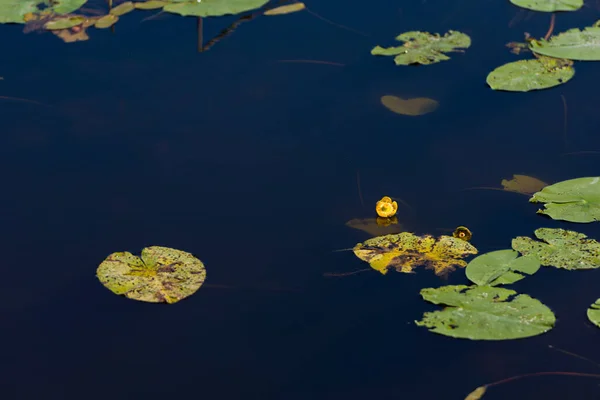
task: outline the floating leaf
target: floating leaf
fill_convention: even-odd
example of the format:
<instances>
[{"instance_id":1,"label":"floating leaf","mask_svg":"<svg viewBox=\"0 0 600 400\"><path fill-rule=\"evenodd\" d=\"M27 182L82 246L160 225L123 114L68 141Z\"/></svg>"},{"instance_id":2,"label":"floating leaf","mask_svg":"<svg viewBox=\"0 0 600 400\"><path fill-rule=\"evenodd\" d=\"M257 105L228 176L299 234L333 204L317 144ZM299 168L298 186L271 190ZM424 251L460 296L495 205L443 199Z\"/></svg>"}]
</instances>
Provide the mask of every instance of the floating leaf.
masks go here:
<instances>
[{"instance_id":1,"label":"floating leaf","mask_svg":"<svg viewBox=\"0 0 600 400\"><path fill-rule=\"evenodd\" d=\"M150 0L148 1L142 2L138 2L134 3L135 8L138 9L145 10L149 10L161 8L168 4L170 4L166 1L154 0Z\"/></svg>"},{"instance_id":2,"label":"floating leaf","mask_svg":"<svg viewBox=\"0 0 600 400\"><path fill-rule=\"evenodd\" d=\"M520 280L526 277L520 273L531 275L538 271L540 267L540 262L536 255L518 257L518 252L513 250L508 249L490 252L479 256L469 262L466 268L466 274L467 278L476 284L482 286L486 285L495 286L501 284L510 284Z\"/></svg>"},{"instance_id":3,"label":"floating leaf","mask_svg":"<svg viewBox=\"0 0 600 400\"><path fill-rule=\"evenodd\" d=\"M600 327L600 298L599 298L588 308L587 312L587 316L589 320L597 326Z\"/></svg>"},{"instance_id":4,"label":"floating leaf","mask_svg":"<svg viewBox=\"0 0 600 400\"><path fill-rule=\"evenodd\" d=\"M403 230L401 225L398 225L398 220L395 216L391 218L382 218L380 217L376 218L354 219L348 221L345 225L351 228L362 230L372 236L376 236L395 233L401 232Z\"/></svg>"},{"instance_id":5,"label":"floating leaf","mask_svg":"<svg viewBox=\"0 0 600 400\"><path fill-rule=\"evenodd\" d=\"M109 14L100 18L96 21L94 26L97 28L101 29L108 28L115 24L119 19L116 15Z\"/></svg>"},{"instance_id":6,"label":"floating leaf","mask_svg":"<svg viewBox=\"0 0 600 400\"><path fill-rule=\"evenodd\" d=\"M477 388L466 397L465 400L480 400L486 392L487 386L481 386Z\"/></svg>"},{"instance_id":7,"label":"floating leaf","mask_svg":"<svg viewBox=\"0 0 600 400\"><path fill-rule=\"evenodd\" d=\"M69 17L53 19L45 24L45 28L49 30L58 30L71 28L75 26L81 25L87 19L82 16L71 16Z\"/></svg>"},{"instance_id":8,"label":"floating leaf","mask_svg":"<svg viewBox=\"0 0 600 400\"><path fill-rule=\"evenodd\" d=\"M567 11L575 11L579 9L583 6L583 0L510 0L512 4L527 9L531 10L544 12Z\"/></svg>"},{"instance_id":9,"label":"floating leaf","mask_svg":"<svg viewBox=\"0 0 600 400\"><path fill-rule=\"evenodd\" d=\"M467 241L443 235L436 239L429 235L419 236L406 232L376 237L356 245L353 250L355 255L362 260L368 262L372 268L386 275L389 268L395 268L398 272L411 273L415 267L422 265L429 269L434 269L437 275L444 275L458 267L464 267L467 263L461 259L468 255L477 253L477 249Z\"/></svg>"},{"instance_id":10,"label":"floating leaf","mask_svg":"<svg viewBox=\"0 0 600 400\"><path fill-rule=\"evenodd\" d=\"M600 243L592 239L588 239L586 235L576 232L562 229L540 228L535 231L535 236L542 241L537 241L528 237L518 237L512 240L512 248L524 255L536 255L540 261L541 265L550 266L571 270L580 269L594 269L600 267Z\"/></svg>"},{"instance_id":11,"label":"floating leaf","mask_svg":"<svg viewBox=\"0 0 600 400\"><path fill-rule=\"evenodd\" d=\"M433 332L452 337L479 340L505 340L529 337L541 334L552 329L555 323L555 317L551 310L539 301L525 294L516 295L515 291L502 288L487 286L480 286L470 287L463 285L421 289L421 294L424 300L437 304L442 304L446 306L443 310L424 313L422 321L415 321L418 326L424 326Z\"/></svg>"},{"instance_id":12,"label":"floating leaf","mask_svg":"<svg viewBox=\"0 0 600 400\"><path fill-rule=\"evenodd\" d=\"M586 28L582 31L576 28L567 31L551 37L549 41L543 39L530 41L530 49L536 53L551 57L575 60L590 61L596 61L600 60L600 27L595 26Z\"/></svg>"},{"instance_id":13,"label":"floating leaf","mask_svg":"<svg viewBox=\"0 0 600 400\"><path fill-rule=\"evenodd\" d=\"M306 8L304 3L298 2L299 3L295 3L278 7L265 11L264 14L269 16L272 15L280 15L287 14L300 11L305 9Z\"/></svg>"},{"instance_id":14,"label":"floating leaf","mask_svg":"<svg viewBox=\"0 0 600 400\"><path fill-rule=\"evenodd\" d=\"M133 3L129 1L120 4L110 10L110 14L117 16L120 16L130 12L135 9L135 7Z\"/></svg>"},{"instance_id":15,"label":"floating leaf","mask_svg":"<svg viewBox=\"0 0 600 400\"><path fill-rule=\"evenodd\" d=\"M0 0L0 23L25 23L25 15L31 13L39 13L43 7L45 12L52 12L61 15L70 13L80 8L88 0Z\"/></svg>"},{"instance_id":16,"label":"floating leaf","mask_svg":"<svg viewBox=\"0 0 600 400\"><path fill-rule=\"evenodd\" d=\"M425 65L451 59L443 53L462 51L470 46L471 40L469 36L463 33L451 30L442 37L438 34L431 34L426 32L412 31L403 33L396 37L396 40L405 42L402 46L386 48L378 46L374 47L371 51L371 55L396 56L394 60L396 65L424 64Z\"/></svg>"},{"instance_id":17,"label":"floating leaf","mask_svg":"<svg viewBox=\"0 0 600 400\"><path fill-rule=\"evenodd\" d=\"M236 14L261 7L266 4L269 0L203 0L199 2L196 0L191 1L181 0L171 0L163 9L164 11L185 16L193 16L202 17L219 16L232 14Z\"/></svg>"},{"instance_id":18,"label":"floating leaf","mask_svg":"<svg viewBox=\"0 0 600 400\"><path fill-rule=\"evenodd\" d=\"M402 98L390 95L381 96L381 103L389 110L398 114L410 116L420 116L434 111L438 108L439 104L437 101L429 98L422 98L402 99Z\"/></svg>"},{"instance_id":19,"label":"floating leaf","mask_svg":"<svg viewBox=\"0 0 600 400\"><path fill-rule=\"evenodd\" d=\"M529 201L533 203L544 203L545 209L536 212L547 215L556 220L563 220L573 222L583 223L592 222L600 220L600 177L583 177L559 182L544 188L539 192L535 193Z\"/></svg>"},{"instance_id":20,"label":"floating leaf","mask_svg":"<svg viewBox=\"0 0 600 400\"><path fill-rule=\"evenodd\" d=\"M97 269L97 276L104 286L116 294L125 296L131 299L156 303L161 302L174 303L191 295L198 290L204 281L206 276L205 268L202 262L189 253L182 251L164 247L154 246L142 249L141 258L127 252L119 252L111 254Z\"/></svg>"},{"instance_id":21,"label":"floating leaf","mask_svg":"<svg viewBox=\"0 0 600 400\"><path fill-rule=\"evenodd\" d=\"M498 90L524 92L549 88L555 86L565 83L573 77L575 72L572 66L572 61L544 57L538 59L522 60L505 64L497 68L487 75L486 83L493 89Z\"/></svg>"},{"instance_id":22,"label":"floating leaf","mask_svg":"<svg viewBox=\"0 0 600 400\"><path fill-rule=\"evenodd\" d=\"M509 180L503 179L501 183L505 190L525 194L532 194L538 191L543 189L548 184L536 178L524 175L513 174L513 179Z\"/></svg>"}]
</instances>

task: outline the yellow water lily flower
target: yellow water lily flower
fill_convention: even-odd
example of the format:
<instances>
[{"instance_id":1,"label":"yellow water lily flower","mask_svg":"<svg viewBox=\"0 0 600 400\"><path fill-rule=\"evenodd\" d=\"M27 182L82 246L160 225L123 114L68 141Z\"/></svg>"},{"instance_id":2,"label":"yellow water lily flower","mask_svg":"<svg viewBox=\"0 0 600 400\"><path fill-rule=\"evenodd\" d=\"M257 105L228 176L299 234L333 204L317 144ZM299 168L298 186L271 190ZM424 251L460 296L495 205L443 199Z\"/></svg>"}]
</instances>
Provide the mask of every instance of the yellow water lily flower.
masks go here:
<instances>
[{"instance_id":1,"label":"yellow water lily flower","mask_svg":"<svg viewBox=\"0 0 600 400\"><path fill-rule=\"evenodd\" d=\"M379 216L385 218L393 217L396 213L398 208L397 202L392 200L389 196L384 196L381 200L376 203L376 211Z\"/></svg>"},{"instance_id":2,"label":"yellow water lily flower","mask_svg":"<svg viewBox=\"0 0 600 400\"><path fill-rule=\"evenodd\" d=\"M456 228L456 229L453 233L453 237L461 239L466 241L470 241L472 237L472 235L471 231L467 228L463 226L460 226Z\"/></svg>"}]
</instances>

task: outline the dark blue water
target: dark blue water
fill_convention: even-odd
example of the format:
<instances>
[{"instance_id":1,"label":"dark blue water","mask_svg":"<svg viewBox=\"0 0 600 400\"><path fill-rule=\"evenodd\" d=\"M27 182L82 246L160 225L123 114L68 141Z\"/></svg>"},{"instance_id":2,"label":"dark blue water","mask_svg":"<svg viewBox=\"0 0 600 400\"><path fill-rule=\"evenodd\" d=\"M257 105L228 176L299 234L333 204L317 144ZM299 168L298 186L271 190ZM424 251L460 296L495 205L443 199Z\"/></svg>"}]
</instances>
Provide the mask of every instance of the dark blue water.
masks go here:
<instances>
[{"instance_id":1,"label":"dark blue water","mask_svg":"<svg viewBox=\"0 0 600 400\"><path fill-rule=\"evenodd\" d=\"M510 240L540 227L567 227L600 239L598 224L565 224L539 216L525 196L497 191L461 191L472 186L496 186L514 173L532 175L550 183L577 177L599 175L600 155L565 153L600 150L598 64L577 62L575 79L558 88L523 94L494 92L485 85L486 73L504 63L532 55L514 56L503 46L509 41L523 41L523 32L544 36L550 15L521 11L506 1L351 2L305 2L315 13L370 35L366 37L328 24L306 12L249 20L205 52L197 53L196 19L169 15L141 22L154 13L137 11L121 18L114 31L89 29L91 40L67 45L51 34L23 34L21 25L0 25L0 95L35 100L43 105L0 100L0 143L2 250L0 292L2 339L0 379L3 399L162 399L167 398L325 400L334 399L462 399L477 386L519 374L542 371L600 372L600 367L548 348L551 344L600 362L599 330L586 321L585 310L600 294L600 275L594 271L570 272L548 268L510 287L538 298L554 310L558 319L555 329L539 337L505 342L464 341L434 334L412 323L434 307L419 298L420 288L467 283L463 270L454 272L446 281L423 269L414 274L366 272L346 277L323 277L326 272L351 272L368 266L349 252L333 252L369 238L367 233L344 226L349 219L374 217L374 203L383 195L399 196L413 208L401 207L398 216L404 230L441 235L461 224L470 227L480 253L510 247ZM207 265L207 282L195 295L172 306L146 304L111 295L94 277L98 264L112 251L138 252L151 244L191 251ZM451 54L452 60L427 67L396 67L391 58L370 56L373 45L393 46L396 34L411 30L446 32L449 28L470 34L474 44L463 54ZM600 379L564 377L533 377L489 389L484 399L600 399ZM378 101L386 93L402 97L430 97L440 102L439 110L422 117L406 117L389 112ZM557 15L555 31L591 25L600 15L592 2L579 12ZM205 43L239 17L204 20ZM329 61L344 65L279 62L298 59ZM362 206L357 187L358 175L364 202ZM568 106L566 134L563 98Z\"/></svg>"}]
</instances>

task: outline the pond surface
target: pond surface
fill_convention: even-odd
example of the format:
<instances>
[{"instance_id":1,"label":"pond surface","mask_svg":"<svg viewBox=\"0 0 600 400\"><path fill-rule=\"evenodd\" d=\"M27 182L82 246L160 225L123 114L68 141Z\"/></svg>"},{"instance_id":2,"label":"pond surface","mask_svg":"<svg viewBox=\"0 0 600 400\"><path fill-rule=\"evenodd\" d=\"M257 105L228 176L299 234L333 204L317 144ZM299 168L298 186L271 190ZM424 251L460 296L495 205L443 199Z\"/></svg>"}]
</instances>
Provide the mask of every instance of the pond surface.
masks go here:
<instances>
[{"instance_id":1,"label":"pond surface","mask_svg":"<svg viewBox=\"0 0 600 400\"><path fill-rule=\"evenodd\" d=\"M0 288L4 348L0 378L4 399L162 399L166 398L319 400L356 399L462 399L475 387L515 375L543 371L600 372L598 366L547 347L555 346L600 362L599 330L586 320L585 309L600 296L600 275L594 271L572 272L548 268L509 287L542 300L557 314L557 326L547 334L527 339L499 342L468 341L439 336L413 324L424 312L438 308L420 299L420 288L469 283L461 269L444 280L421 268L414 274L364 272L338 278L325 275L369 268L347 249L371 236L344 224L353 218L373 218L375 202L385 195L402 198L398 216L402 229L420 234L445 235L461 224L469 227L480 253L510 247L510 239L542 227L567 227L600 239L600 225L563 223L535 214L539 207L520 194L489 190L462 190L476 186L496 187L514 174L531 175L550 183L600 173L599 90L600 70L595 63L577 63L575 79L554 89L520 94L492 91L485 83L486 75L497 66L532 55L513 55L504 44L523 40L524 31L541 38L547 31L551 15L518 9L507 1L433 0L406 2L306 1L310 11L353 30L333 25L306 11L277 17L260 16L242 24L203 53L198 51L197 19L140 10L122 17L112 30L90 30L90 41L66 44L50 33L24 33L21 25L0 25L0 95L35 101L0 100L0 167L4 188L0 203L4 252ZM172 306L146 304L113 295L94 277L97 266L112 251L138 251L153 244L193 252L207 265L207 283L193 296ZM394 37L410 29L444 33L451 28L471 35L472 45L464 54L452 52L450 61L423 67L395 66L391 58L370 56L373 45L394 46ZM580 377L532 377L489 389L484 399L600 399L600 380ZM437 111L417 117L394 114L379 103L383 95L432 98L440 103ZM593 1L577 12L557 15L555 31L591 25L600 15ZM204 19L202 29L204 43L238 20L240 16ZM107 9L105 3L94 1L90 8Z\"/></svg>"}]
</instances>

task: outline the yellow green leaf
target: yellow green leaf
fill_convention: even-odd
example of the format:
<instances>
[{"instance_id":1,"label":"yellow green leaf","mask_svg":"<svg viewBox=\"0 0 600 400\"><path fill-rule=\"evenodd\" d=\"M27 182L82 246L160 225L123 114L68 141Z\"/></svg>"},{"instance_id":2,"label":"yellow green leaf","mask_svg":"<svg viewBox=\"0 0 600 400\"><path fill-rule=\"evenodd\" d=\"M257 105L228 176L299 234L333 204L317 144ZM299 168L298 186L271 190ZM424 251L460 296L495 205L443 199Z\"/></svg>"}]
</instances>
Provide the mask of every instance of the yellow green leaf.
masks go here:
<instances>
[{"instance_id":1,"label":"yellow green leaf","mask_svg":"<svg viewBox=\"0 0 600 400\"><path fill-rule=\"evenodd\" d=\"M477 388L466 397L465 400L479 400L482 398L486 391L487 387L485 386L481 386Z\"/></svg>"},{"instance_id":2,"label":"yellow green leaf","mask_svg":"<svg viewBox=\"0 0 600 400\"><path fill-rule=\"evenodd\" d=\"M119 18L114 15L110 14L105 16L104 16L97 20L94 26L97 28L101 29L108 28L115 24L118 20Z\"/></svg>"},{"instance_id":3,"label":"yellow green leaf","mask_svg":"<svg viewBox=\"0 0 600 400\"><path fill-rule=\"evenodd\" d=\"M110 10L110 14L117 16L120 16L130 12L135 9L135 7L133 3L129 1L128 2L122 3L115 7Z\"/></svg>"},{"instance_id":4,"label":"yellow green leaf","mask_svg":"<svg viewBox=\"0 0 600 400\"><path fill-rule=\"evenodd\" d=\"M138 2L134 3L135 8L138 9L145 10L149 10L161 8L165 6L165 5L169 3L165 1L154 0L151 0L143 2Z\"/></svg>"},{"instance_id":5,"label":"yellow green leaf","mask_svg":"<svg viewBox=\"0 0 600 400\"><path fill-rule=\"evenodd\" d=\"M298 2L299 3L295 3L278 7L268 10L264 12L264 15L280 15L287 14L300 11L306 8L304 3Z\"/></svg>"}]
</instances>

